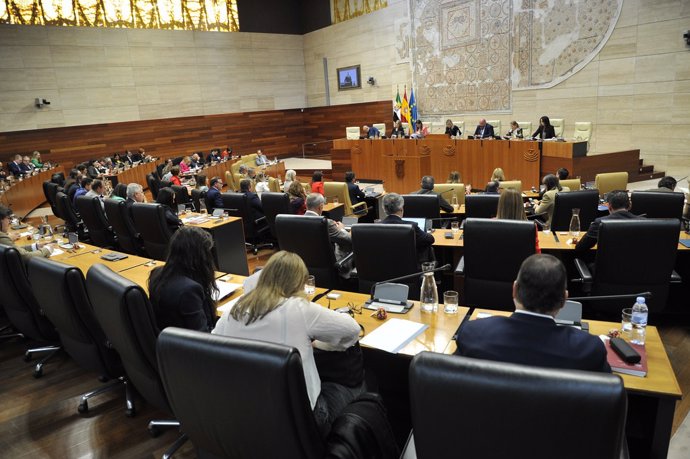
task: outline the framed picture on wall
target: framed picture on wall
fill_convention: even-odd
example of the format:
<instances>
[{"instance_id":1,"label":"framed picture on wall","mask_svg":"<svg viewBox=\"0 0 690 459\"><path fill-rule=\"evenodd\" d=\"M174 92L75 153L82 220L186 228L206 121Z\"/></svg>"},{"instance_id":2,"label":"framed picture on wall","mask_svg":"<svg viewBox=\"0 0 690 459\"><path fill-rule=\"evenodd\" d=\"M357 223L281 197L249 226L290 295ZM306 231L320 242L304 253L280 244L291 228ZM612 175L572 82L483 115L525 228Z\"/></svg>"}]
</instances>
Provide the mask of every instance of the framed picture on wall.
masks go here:
<instances>
[{"instance_id":1,"label":"framed picture on wall","mask_svg":"<svg viewBox=\"0 0 690 459\"><path fill-rule=\"evenodd\" d=\"M338 90L345 90L356 89L361 88L361 80L360 65L338 68L337 70Z\"/></svg>"}]
</instances>

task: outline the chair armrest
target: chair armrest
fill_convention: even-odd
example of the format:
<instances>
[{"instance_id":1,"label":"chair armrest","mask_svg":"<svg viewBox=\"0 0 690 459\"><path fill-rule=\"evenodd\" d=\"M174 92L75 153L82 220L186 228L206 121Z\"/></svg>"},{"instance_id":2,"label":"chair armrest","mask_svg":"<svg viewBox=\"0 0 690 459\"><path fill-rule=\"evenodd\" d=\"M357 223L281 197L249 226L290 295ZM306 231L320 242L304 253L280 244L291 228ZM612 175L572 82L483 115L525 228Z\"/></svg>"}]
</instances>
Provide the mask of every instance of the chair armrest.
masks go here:
<instances>
[{"instance_id":1,"label":"chair armrest","mask_svg":"<svg viewBox=\"0 0 690 459\"><path fill-rule=\"evenodd\" d=\"M575 266L577 270L580 278L576 280L583 283L588 284L592 283L593 277L586 263L581 259L575 257L574 263L575 261Z\"/></svg>"},{"instance_id":2,"label":"chair armrest","mask_svg":"<svg viewBox=\"0 0 690 459\"><path fill-rule=\"evenodd\" d=\"M335 268L338 270L342 269L343 265L349 262L354 256L354 252L350 252L344 257L335 263Z\"/></svg>"},{"instance_id":3,"label":"chair armrest","mask_svg":"<svg viewBox=\"0 0 690 459\"><path fill-rule=\"evenodd\" d=\"M458 264L455 269L455 274L458 275L464 275L464 255L460 260Z\"/></svg>"},{"instance_id":4,"label":"chair armrest","mask_svg":"<svg viewBox=\"0 0 690 459\"><path fill-rule=\"evenodd\" d=\"M536 220L542 223L545 223L545 219L541 217L547 217L548 219L548 213L546 212L541 212L543 213L538 213L527 215L527 220Z\"/></svg>"},{"instance_id":5,"label":"chair armrest","mask_svg":"<svg viewBox=\"0 0 690 459\"><path fill-rule=\"evenodd\" d=\"M266 218L267 217L263 216L254 221L254 224L258 224L264 222L266 222Z\"/></svg>"},{"instance_id":6,"label":"chair armrest","mask_svg":"<svg viewBox=\"0 0 690 459\"><path fill-rule=\"evenodd\" d=\"M361 201L363 202L360 202L351 206L353 209L358 207L365 206L366 206L367 203L365 201Z\"/></svg>"},{"instance_id":7,"label":"chair armrest","mask_svg":"<svg viewBox=\"0 0 690 459\"><path fill-rule=\"evenodd\" d=\"M673 283L682 283L682 278L674 269L671 274L671 278L670 282Z\"/></svg>"}]
</instances>

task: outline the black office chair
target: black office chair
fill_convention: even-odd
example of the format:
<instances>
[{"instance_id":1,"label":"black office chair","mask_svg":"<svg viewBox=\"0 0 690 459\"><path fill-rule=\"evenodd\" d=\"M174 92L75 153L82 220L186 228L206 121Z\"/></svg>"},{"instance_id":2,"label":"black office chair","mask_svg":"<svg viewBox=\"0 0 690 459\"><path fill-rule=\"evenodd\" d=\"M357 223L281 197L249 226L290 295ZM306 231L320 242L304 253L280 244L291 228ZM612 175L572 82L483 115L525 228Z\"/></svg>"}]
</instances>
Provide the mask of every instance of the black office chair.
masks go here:
<instances>
[{"instance_id":1,"label":"black office chair","mask_svg":"<svg viewBox=\"0 0 690 459\"><path fill-rule=\"evenodd\" d=\"M300 355L295 348L265 342L233 338L169 327L160 334L158 341L158 365L171 407L195 446L199 457L308 459L325 458L326 446L320 436L308 398Z\"/></svg>"},{"instance_id":2,"label":"black office chair","mask_svg":"<svg viewBox=\"0 0 690 459\"><path fill-rule=\"evenodd\" d=\"M651 191L634 191L631 195L631 212L636 215L644 215L648 218L674 218L680 220L682 219L685 198L683 193Z\"/></svg>"},{"instance_id":3,"label":"black office chair","mask_svg":"<svg viewBox=\"0 0 690 459\"><path fill-rule=\"evenodd\" d=\"M156 200L158 195L158 192L161 186L160 185L160 180L152 175L153 174L147 174L146 178L147 184L154 200Z\"/></svg>"},{"instance_id":4,"label":"black office chair","mask_svg":"<svg viewBox=\"0 0 690 459\"><path fill-rule=\"evenodd\" d=\"M165 261L167 254L168 245L173 233L166 222L164 206L160 204L146 203L134 203L131 208L135 227L142 239L147 253L153 258L157 260Z\"/></svg>"},{"instance_id":5,"label":"black office chair","mask_svg":"<svg viewBox=\"0 0 690 459\"><path fill-rule=\"evenodd\" d=\"M599 194L598 190L579 190L581 191L559 192L555 194L553 214L551 222L551 229L554 231L569 231L572 217L572 209L576 208L580 209L579 215L580 225L580 230L586 232L590 225L597 217L599 201Z\"/></svg>"},{"instance_id":6,"label":"black office chair","mask_svg":"<svg viewBox=\"0 0 690 459\"><path fill-rule=\"evenodd\" d=\"M93 307L87 294L84 277L78 268L43 258L35 257L28 262L28 275L35 298L45 314L56 327L62 344L66 352L83 368L97 373L102 382L115 380L83 395L78 407L78 413L88 413L88 399L105 392L116 389L124 384L126 403L126 414L133 417L135 411L132 394L119 357L94 316Z\"/></svg>"},{"instance_id":7,"label":"black office chair","mask_svg":"<svg viewBox=\"0 0 690 459\"><path fill-rule=\"evenodd\" d=\"M96 318L110 341L119 354L126 372L131 382L145 400L166 413L172 413L160 376L156 356L156 342L160 332L158 328L152 307L144 290L136 284L120 276L103 264L95 264L89 270L86 277L87 290L93 305ZM180 423L175 420L153 420L149 422L148 429L153 436L158 436L162 427L179 427ZM183 433L166 452L164 457L170 457L188 438Z\"/></svg>"},{"instance_id":8,"label":"black office chair","mask_svg":"<svg viewBox=\"0 0 690 459\"><path fill-rule=\"evenodd\" d=\"M182 186L172 185L171 187L175 194L175 202L177 205L184 204L192 203L192 199L186 186Z\"/></svg>"},{"instance_id":9,"label":"black office chair","mask_svg":"<svg viewBox=\"0 0 690 459\"><path fill-rule=\"evenodd\" d=\"M191 203L192 201L194 211L199 212L201 211L201 201L205 204L206 191L202 191L197 189L191 189ZM207 211L209 206L206 206Z\"/></svg>"},{"instance_id":10,"label":"black office chair","mask_svg":"<svg viewBox=\"0 0 690 459\"><path fill-rule=\"evenodd\" d=\"M275 226L276 216L280 214L290 214L289 201L289 197L286 193L272 192L262 192L261 199L262 205L268 226L272 237L277 240L278 238Z\"/></svg>"},{"instance_id":11,"label":"black office chair","mask_svg":"<svg viewBox=\"0 0 690 459\"><path fill-rule=\"evenodd\" d=\"M100 198L96 197L88 197L83 195L76 198L76 203L77 209L88 231L91 243L100 247L115 249L118 247L118 241L112 227L108 221Z\"/></svg>"},{"instance_id":12,"label":"black office chair","mask_svg":"<svg viewBox=\"0 0 690 459\"><path fill-rule=\"evenodd\" d=\"M59 185L50 181L43 181L43 190L46 200L49 204L54 215L58 217L57 202L57 195L58 191L62 191Z\"/></svg>"},{"instance_id":13,"label":"black office chair","mask_svg":"<svg viewBox=\"0 0 690 459\"><path fill-rule=\"evenodd\" d=\"M16 248L0 245L0 291L2 291L2 304L9 320L13 327L25 336L43 344L36 348L29 348L25 354L25 360L29 362L34 354L47 353L34 367L33 376L37 378L42 377L44 364L61 349L59 338L54 325L47 319L33 294L32 288L27 277L24 262Z\"/></svg>"},{"instance_id":14,"label":"black office chair","mask_svg":"<svg viewBox=\"0 0 690 459\"><path fill-rule=\"evenodd\" d=\"M589 457L616 459L628 456L624 434L627 405L627 396L621 377L612 374L534 367L425 352L414 357L409 370L413 441L408 443L407 450L413 448L417 454L403 457L446 459L461 457L491 459L514 457L537 459L567 458L578 459Z\"/></svg>"},{"instance_id":15,"label":"black office chair","mask_svg":"<svg viewBox=\"0 0 690 459\"><path fill-rule=\"evenodd\" d=\"M419 271L418 256L415 246L415 233L412 225L404 224L363 224L353 225L351 231L354 257L360 293L370 293L374 283L414 273ZM419 298L419 279L411 279L406 281L399 281L410 286L409 298Z\"/></svg>"},{"instance_id":16,"label":"black office chair","mask_svg":"<svg viewBox=\"0 0 690 459\"><path fill-rule=\"evenodd\" d=\"M60 188L64 187L65 183L65 177L64 172L58 172L51 175L51 182L57 184Z\"/></svg>"},{"instance_id":17,"label":"black office chair","mask_svg":"<svg viewBox=\"0 0 690 459\"><path fill-rule=\"evenodd\" d=\"M207 214L212 214L215 208L215 204L214 200L209 197L208 192L204 195L204 200L207 210Z\"/></svg>"},{"instance_id":18,"label":"black office chair","mask_svg":"<svg viewBox=\"0 0 690 459\"><path fill-rule=\"evenodd\" d=\"M105 199L105 213L118 239L118 243L121 250L134 255L147 256L143 246L143 242L135 227L129 210L126 202L118 200Z\"/></svg>"},{"instance_id":19,"label":"black office chair","mask_svg":"<svg viewBox=\"0 0 690 459\"><path fill-rule=\"evenodd\" d=\"M440 214L440 199L438 195L428 194L407 194L402 196L404 200L404 217L416 218L433 219L434 227L441 227Z\"/></svg>"},{"instance_id":20,"label":"black office chair","mask_svg":"<svg viewBox=\"0 0 690 459\"><path fill-rule=\"evenodd\" d=\"M492 218L496 217L500 195L496 194L473 194L465 196L465 214L466 218Z\"/></svg>"},{"instance_id":21,"label":"black office chair","mask_svg":"<svg viewBox=\"0 0 690 459\"><path fill-rule=\"evenodd\" d=\"M352 257L352 253L337 262L334 251L334 245L329 235L326 217L292 215L288 214L281 214L276 217L275 225L279 246L283 249L298 254L308 268L310 274L315 276L316 286L330 289L342 287L346 282L339 275L339 271Z\"/></svg>"},{"instance_id":22,"label":"black office chair","mask_svg":"<svg viewBox=\"0 0 690 459\"><path fill-rule=\"evenodd\" d=\"M248 203L247 197L242 193L228 192L221 194L224 209L226 209L229 215L242 218L247 249L257 254L260 249L265 248L273 248L273 244L269 242L264 242L270 231L266 221L265 215L255 220L254 214Z\"/></svg>"},{"instance_id":23,"label":"black office chair","mask_svg":"<svg viewBox=\"0 0 690 459\"><path fill-rule=\"evenodd\" d=\"M61 192L58 192L56 196L56 205L58 212L58 217L62 219L65 223L64 228L65 226L66 231L77 233L79 240L85 242L89 241L89 234L83 222L80 217L76 212L71 201L69 200L68 196Z\"/></svg>"},{"instance_id":24,"label":"black office chair","mask_svg":"<svg viewBox=\"0 0 690 459\"><path fill-rule=\"evenodd\" d=\"M591 268L582 260L576 257L575 265L580 277L577 281L583 282L585 292L595 296L604 295L633 294L648 291L653 295L646 301L650 312L659 312L665 308L671 283L680 283L682 278L674 271L681 223L676 219L640 219L623 221L613 220L602 220L599 230L595 262ZM620 300L595 301L589 302L584 297L582 301L592 310L604 313L616 314L620 317Z\"/></svg>"},{"instance_id":25,"label":"black office chair","mask_svg":"<svg viewBox=\"0 0 690 459\"><path fill-rule=\"evenodd\" d=\"M464 276L464 304L471 306L513 311L512 287L522 262L528 257L536 252L536 231L534 223L527 221L502 220L469 218L465 220L464 231L464 254L456 270L456 274Z\"/></svg>"}]
</instances>

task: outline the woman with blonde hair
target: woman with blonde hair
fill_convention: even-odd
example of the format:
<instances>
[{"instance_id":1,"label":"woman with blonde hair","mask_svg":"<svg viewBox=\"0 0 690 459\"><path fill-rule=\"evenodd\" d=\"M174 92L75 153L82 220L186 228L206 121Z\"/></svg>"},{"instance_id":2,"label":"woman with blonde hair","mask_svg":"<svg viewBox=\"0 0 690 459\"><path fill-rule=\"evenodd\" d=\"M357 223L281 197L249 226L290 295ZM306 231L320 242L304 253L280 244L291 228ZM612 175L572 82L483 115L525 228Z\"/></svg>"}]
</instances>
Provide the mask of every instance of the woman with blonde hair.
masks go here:
<instances>
[{"instance_id":1,"label":"woman with blonde hair","mask_svg":"<svg viewBox=\"0 0 690 459\"><path fill-rule=\"evenodd\" d=\"M496 168L495 168L492 174L490 181L497 181L502 182L500 181L505 181L505 175L503 169L499 167L498 167Z\"/></svg>"},{"instance_id":2,"label":"woman with blonde hair","mask_svg":"<svg viewBox=\"0 0 690 459\"><path fill-rule=\"evenodd\" d=\"M271 257L259 275L256 287L244 295L231 310L224 312L213 330L214 334L265 341L295 347L300 352L308 396L317 422L323 434L327 433L332 422L345 407L361 393L363 384L353 388L332 382L321 382L314 357L314 348L330 351L343 351L357 342L360 328L356 321L347 314L338 313L310 301L305 297L304 286L309 272L299 255L286 251L279 251Z\"/></svg>"}]
</instances>

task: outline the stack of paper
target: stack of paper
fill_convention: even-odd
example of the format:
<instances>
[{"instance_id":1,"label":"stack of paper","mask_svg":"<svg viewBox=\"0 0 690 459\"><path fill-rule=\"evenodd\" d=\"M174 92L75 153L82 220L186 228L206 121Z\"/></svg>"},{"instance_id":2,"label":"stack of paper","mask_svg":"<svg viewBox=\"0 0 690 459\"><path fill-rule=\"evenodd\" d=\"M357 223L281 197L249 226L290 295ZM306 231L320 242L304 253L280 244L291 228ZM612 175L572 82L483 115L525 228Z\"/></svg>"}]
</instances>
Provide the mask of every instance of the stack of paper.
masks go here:
<instances>
[{"instance_id":1,"label":"stack of paper","mask_svg":"<svg viewBox=\"0 0 690 459\"><path fill-rule=\"evenodd\" d=\"M424 331L429 326L424 324L407 320L392 318L387 321L375 330L360 340L359 344L379 349L392 353L397 353L402 349L410 342Z\"/></svg>"}]
</instances>

